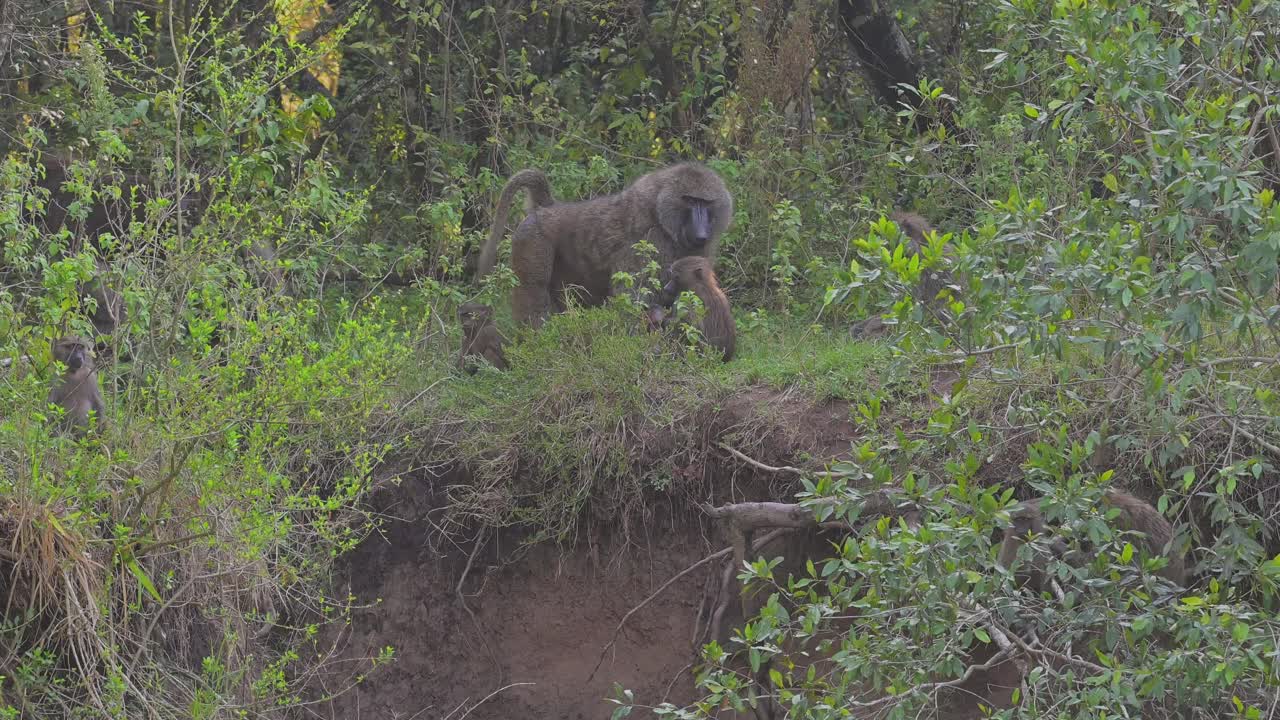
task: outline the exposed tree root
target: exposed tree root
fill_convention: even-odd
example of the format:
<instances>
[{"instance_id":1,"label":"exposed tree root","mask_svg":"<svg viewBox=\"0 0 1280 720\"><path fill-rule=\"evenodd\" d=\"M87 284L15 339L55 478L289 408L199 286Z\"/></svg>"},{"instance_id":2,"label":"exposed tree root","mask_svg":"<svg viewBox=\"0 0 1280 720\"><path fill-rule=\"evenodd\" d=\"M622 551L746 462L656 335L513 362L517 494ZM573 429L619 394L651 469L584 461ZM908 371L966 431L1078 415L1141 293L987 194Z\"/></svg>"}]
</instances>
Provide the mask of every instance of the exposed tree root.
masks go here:
<instances>
[{"instance_id":1,"label":"exposed tree root","mask_svg":"<svg viewBox=\"0 0 1280 720\"><path fill-rule=\"evenodd\" d=\"M499 682L503 682L503 668L497 655L487 640L484 628L467 603L462 589L477 556L486 541L486 532L483 528L477 536L471 553L455 588L455 593L462 607L472 621L481 642L494 665L495 671Z\"/></svg>"}]
</instances>

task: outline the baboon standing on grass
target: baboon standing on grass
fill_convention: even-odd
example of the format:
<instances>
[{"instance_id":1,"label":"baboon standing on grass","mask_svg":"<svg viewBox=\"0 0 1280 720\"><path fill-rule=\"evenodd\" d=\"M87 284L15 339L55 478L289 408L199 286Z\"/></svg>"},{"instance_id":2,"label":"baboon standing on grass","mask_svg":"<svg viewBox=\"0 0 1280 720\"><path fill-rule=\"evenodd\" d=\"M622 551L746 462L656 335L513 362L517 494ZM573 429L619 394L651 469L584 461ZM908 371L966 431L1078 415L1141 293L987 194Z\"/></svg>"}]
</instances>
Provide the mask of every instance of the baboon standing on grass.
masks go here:
<instances>
[{"instance_id":1,"label":"baboon standing on grass","mask_svg":"<svg viewBox=\"0 0 1280 720\"><path fill-rule=\"evenodd\" d=\"M646 174L618 194L577 202L555 203L545 174L538 170L523 170L511 178L499 198L492 229L478 263L477 279L491 271L513 197L517 191L528 189L527 216L515 230L512 241L512 266L520 282L511 296L516 321L538 328L551 312L565 310L563 293L573 285L586 305L598 305L624 288L612 279L616 272L639 272L644 266L643 258L633 247L636 242L646 239L657 248L657 262L661 268L685 256L715 257L719 237L730 225L734 201L720 177L700 163L682 163Z\"/></svg>"},{"instance_id":2,"label":"baboon standing on grass","mask_svg":"<svg viewBox=\"0 0 1280 720\"><path fill-rule=\"evenodd\" d=\"M671 279L664 288L666 304L674 303L677 296L685 290L691 291L699 297L705 309L705 314L699 325L703 338L708 344L720 350L724 361L730 361L734 353L736 340L736 328L727 296L720 288L710 260L699 256L689 256L678 260L671 265L670 271Z\"/></svg>"},{"instance_id":3,"label":"baboon standing on grass","mask_svg":"<svg viewBox=\"0 0 1280 720\"><path fill-rule=\"evenodd\" d=\"M1169 562L1157 573L1179 586L1184 586L1186 581L1185 562L1182 552L1172 546L1173 526L1151 505L1121 490L1108 488L1104 496L1104 503L1121 511L1114 521L1117 529L1142 533L1144 537L1137 545L1140 552L1152 556L1163 555ZM997 562L1009 569L1017 557L1018 549L1027 542L1028 536L1044 534L1045 527L1040 498L1022 503L1011 513L1012 525L1005 530ZM1029 583L1037 593L1049 588L1045 574L1048 558L1045 552L1036 552L1030 562L1016 573L1019 584ZM1062 559L1067 555L1067 545L1059 536L1050 541L1050 551Z\"/></svg>"},{"instance_id":4,"label":"baboon standing on grass","mask_svg":"<svg viewBox=\"0 0 1280 720\"><path fill-rule=\"evenodd\" d=\"M462 347L457 362L458 368L474 375L476 368L475 362L469 358L482 357L495 367L501 370L508 369L502 347L505 341L494 323L492 307L478 303L465 303L458 308L458 315L463 331Z\"/></svg>"},{"instance_id":5,"label":"baboon standing on grass","mask_svg":"<svg viewBox=\"0 0 1280 720\"><path fill-rule=\"evenodd\" d=\"M54 383L47 401L62 407L65 411L61 427L82 433L88 428L90 411L94 412L99 423L105 416L105 406L99 388L93 363L92 342L78 336L66 336L54 342L52 346L53 359L66 366L66 370Z\"/></svg>"}]
</instances>

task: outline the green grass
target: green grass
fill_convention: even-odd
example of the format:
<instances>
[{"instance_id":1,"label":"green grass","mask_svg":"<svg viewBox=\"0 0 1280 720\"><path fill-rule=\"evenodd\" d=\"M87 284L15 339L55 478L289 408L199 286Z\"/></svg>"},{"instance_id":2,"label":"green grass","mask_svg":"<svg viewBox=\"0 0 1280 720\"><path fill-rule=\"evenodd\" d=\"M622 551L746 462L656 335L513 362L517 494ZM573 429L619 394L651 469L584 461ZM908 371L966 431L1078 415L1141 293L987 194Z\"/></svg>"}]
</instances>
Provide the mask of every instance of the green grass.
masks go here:
<instances>
[{"instance_id":1,"label":"green grass","mask_svg":"<svg viewBox=\"0 0 1280 720\"><path fill-rule=\"evenodd\" d=\"M887 346L850 340L837 333L818 332L790 320L774 320L740 331L737 357L727 365L706 353L690 352L674 340L642 331L641 318L615 306L555 315L537 332L504 328L511 340L507 348L510 371L482 370L472 377L451 370L452 355L442 352L423 370L434 377L406 383L421 387L435 383L415 410L424 414L417 424L435 429L435 460L463 461L472 473L471 484L451 490L453 510L492 525L528 524L537 530L529 541L572 538L584 517L614 521L623 513L641 507L647 493L662 492L676 496L699 495L703 490L681 470L699 463L715 443L705 432L729 397L753 385L799 389L798 398L862 401L882 387L877 372L889 354ZM443 343L455 354L458 340L455 336Z\"/></svg>"},{"instance_id":2,"label":"green grass","mask_svg":"<svg viewBox=\"0 0 1280 720\"><path fill-rule=\"evenodd\" d=\"M732 377L736 385L765 385L776 388L797 387L817 399L833 398L855 402L863 401L883 383L880 371L890 356L889 347L883 343L851 340L844 332L813 328L795 321L773 319L756 327L745 329L740 324L736 358L721 371Z\"/></svg>"}]
</instances>

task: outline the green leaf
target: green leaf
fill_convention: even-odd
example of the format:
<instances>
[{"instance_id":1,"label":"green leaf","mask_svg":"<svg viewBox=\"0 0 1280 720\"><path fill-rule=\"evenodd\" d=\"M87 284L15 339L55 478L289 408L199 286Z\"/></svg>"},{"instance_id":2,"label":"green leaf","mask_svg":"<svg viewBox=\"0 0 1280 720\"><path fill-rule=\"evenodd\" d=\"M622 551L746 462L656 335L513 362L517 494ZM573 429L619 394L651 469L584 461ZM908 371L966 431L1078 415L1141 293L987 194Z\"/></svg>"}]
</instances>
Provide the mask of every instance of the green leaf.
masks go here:
<instances>
[{"instance_id":1,"label":"green leaf","mask_svg":"<svg viewBox=\"0 0 1280 720\"><path fill-rule=\"evenodd\" d=\"M126 561L126 565L142 586L156 602L163 602L163 601L156 588L144 570L140 566L135 558L129 557Z\"/></svg>"},{"instance_id":2,"label":"green leaf","mask_svg":"<svg viewBox=\"0 0 1280 720\"><path fill-rule=\"evenodd\" d=\"M1035 119L1039 118L1040 113L1038 109L1034 106L1030 104L1024 104L1024 113L1030 118Z\"/></svg>"},{"instance_id":3,"label":"green leaf","mask_svg":"<svg viewBox=\"0 0 1280 720\"><path fill-rule=\"evenodd\" d=\"M1113 193L1119 193L1119 186L1116 178L1113 174L1109 173L1103 177L1103 183L1106 188Z\"/></svg>"}]
</instances>

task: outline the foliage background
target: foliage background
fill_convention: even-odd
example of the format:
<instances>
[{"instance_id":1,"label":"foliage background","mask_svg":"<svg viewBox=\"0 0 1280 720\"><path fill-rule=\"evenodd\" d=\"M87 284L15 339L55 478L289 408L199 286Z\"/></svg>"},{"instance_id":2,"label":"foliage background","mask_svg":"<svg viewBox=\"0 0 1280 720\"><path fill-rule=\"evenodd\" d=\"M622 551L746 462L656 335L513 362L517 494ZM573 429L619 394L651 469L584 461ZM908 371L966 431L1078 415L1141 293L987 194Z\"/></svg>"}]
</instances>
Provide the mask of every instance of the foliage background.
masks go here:
<instances>
[{"instance_id":1,"label":"foliage background","mask_svg":"<svg viewBox=\"0 0 1280 720\"><path fill-rule=\"evenodd\" d=\"M12 361L0 380L5 616L0 654L4 713L14 716L229 716L297 713L325 656L315 637L352 607L329 586L333 560L374 528L361 500L402 461L474 465L475 485L455 490L449 530L512 524L529 528L531 541L572 542L581 520L638 513L648 492L694 493L626 428L660 429L670 447L693 447L707 404L762 382L847 401L863 432L840 479L810 488L850 510L865 486L886 483L935 509L922 530L882 525L800 586L755 567L745 574L778 592L738 643L756 669L774 655L778 696L796 716L817 717L861 701L909 715L998 627L1032 627L1054 648L1103 618L1126 630L1101 652L1027 678L1014 716L1221 711L1257 718L1274 710L1275 488L1280 149L1278 3L922 0L887 7L849 0L450 2L96 2L62 5L0 1L0 264L0 353ZM502 179L521 166L545 168L560 199L614 192L648 169L687 156L703 159L726 178L738 207L717 268L738 312L744 359L723 369L637 334L627 307L571 315L515 345L516 371L464 381L451 374L455 305L476 293L468 284ZM1063 610L1021 597L994 567L990 538L1012 493L1050 492L1087 517L1106 469L1182 523L1196 582L1180 599L1137 588L1105 558L1073 574L1094 593ZM100 376L111 407L101 432L82 444L49 433L47 341L67 331L90 332L84 284L97 276L123 292L129 319L107 342ZM796 650L840 608L899 619L836 634L821 673L785 673ZM751 694L729 659L709 649L703 712ZM897 207L922 212L944 233L914 259L882 216ZM869 56L853 21L864 16L898 30L911 57ZM956 285L939 306L912 294L920 271L947 266ZM874 314L888 319L892 344L849 341L848 325ZM505 311L512 274L500 271L479 295ZM915 403L940 367L960 377L941 398ZM98 208L132 207L88 233ZM886 655L902 662L867 674Z\"/></svg>"}]
</instances>

